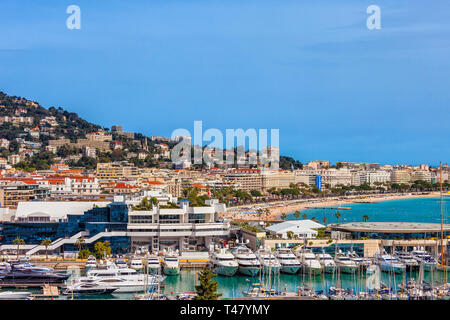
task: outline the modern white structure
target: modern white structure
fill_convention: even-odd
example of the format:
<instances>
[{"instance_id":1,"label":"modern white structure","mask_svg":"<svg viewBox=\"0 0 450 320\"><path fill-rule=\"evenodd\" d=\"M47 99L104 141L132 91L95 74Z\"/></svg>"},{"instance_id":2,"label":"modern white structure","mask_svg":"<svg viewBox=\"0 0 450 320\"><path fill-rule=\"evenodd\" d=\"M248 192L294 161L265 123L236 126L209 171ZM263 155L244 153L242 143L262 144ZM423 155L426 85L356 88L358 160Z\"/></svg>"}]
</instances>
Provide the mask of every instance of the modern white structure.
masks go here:
<instances>
[{"instance_id":1,"label":"modern white structure","mask_svg":"<svg viewBox=\"0 0 450 320\"><path fill-rule=\"evenodd\" d=\"M310 239L315 238L318 233L316 229L325 228L325 226L314 221L310 220L291 220L287 221L267 227L266 230L275 235L280 236L285 239L288 239L288 232L292 232L295 237L302 239Z\"/></svg>"},{"instance_id":2,"label":"modern white structure","mask_svg":"<svg viewBox=\"0 0 450 320\"><path fill-rule=\"evenodd\" d=\"M190 251L207 250L215 237L223 237L229 235L230 225L228 221L219 221L218 216L218 212L225 210L225 206L216 200L206 201L206 205L201 207L191 207L188 202L180 202L180 206L172 205L168 201L166 205L159 204L148 211L137 211L130 209L128 213L128 221L127 234L131 239L131 247L132 251L143 246L148 248L150 252L155 252L166 249L177 250L181 252Z\"/></svg>"}]
</instances>

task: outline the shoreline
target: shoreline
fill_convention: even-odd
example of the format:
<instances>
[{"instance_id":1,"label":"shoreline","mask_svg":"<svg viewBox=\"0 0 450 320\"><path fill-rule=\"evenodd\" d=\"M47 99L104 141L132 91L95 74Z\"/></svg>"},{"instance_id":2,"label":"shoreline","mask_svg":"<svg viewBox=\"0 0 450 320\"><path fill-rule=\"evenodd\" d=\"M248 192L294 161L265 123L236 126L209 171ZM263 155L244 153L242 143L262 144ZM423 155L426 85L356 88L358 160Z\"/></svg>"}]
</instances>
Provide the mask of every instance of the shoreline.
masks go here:
<instances>
[{"instance_id":1,"label":"shoreline","mask_svg":"<svg viewBox=\"0 0 450 320\"><path fill-rule=\"evenodd\" d=\"M240 211L256 211L257 208L268 209L270 213L263 213L260 218L265 221L270 221L281 220L281 215L303 210L321 207L327 207L344 205L356 203L374 203L383 201L420 198L437 197L441 196L439 192L431 192L427 194L400 194L382 195L378 196L374 195L349 197L344 199L340 199L337 197L321 199L294 200L280 201L275 203L267 204L263 203L230 208L229 211L220 216L235 220L247 221L260 219L257 214L245 214Z\"/></svg>"}]
</instances>

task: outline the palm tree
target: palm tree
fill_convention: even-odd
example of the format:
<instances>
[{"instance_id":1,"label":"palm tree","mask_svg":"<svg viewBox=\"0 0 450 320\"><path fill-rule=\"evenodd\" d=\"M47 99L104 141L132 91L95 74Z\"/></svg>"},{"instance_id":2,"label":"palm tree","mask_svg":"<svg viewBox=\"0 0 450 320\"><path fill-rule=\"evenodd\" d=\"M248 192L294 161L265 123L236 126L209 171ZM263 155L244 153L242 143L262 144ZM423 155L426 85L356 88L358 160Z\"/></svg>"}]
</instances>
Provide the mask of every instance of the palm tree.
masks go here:
<instances>
[{"instance_id":1,"label":"palm tree","mask_svg":"<svg viewBox=\"0 0 450 320\"><path fill-rule=\"evenodd\" d=\"M261 215L263 214L264 210L261 208L260 208L256 210L258 215L259 221L261 221Z\"/></svg>"},{"instance_id":2,"label":"palm tree","mask_svg":"<svg viewBox=\"0 0 450 320\"><path fill-rule=\"evenodd\" d=\"M284 220L285 220L287 216L286 217L286 213L282 213L281 215L281 219Z\"/></svg>"},{"instance_id":3,"label":"palm tree","mask_svg":"<svg viewBox=\"0 0 450 320\"><path fill-rule=\"evenodd\" d=\"M79 250L80 251L81 251L83 244L84 246L85 240L83 238L79 238L78 240L77 238L76 244Z\"/></svg>"},{"instance_id":4,"label":"palm tree","mask_svg":"<svg viewBox=\"0 0 450 320\"><path fill-rule=\"evenodd\" d=\"M302 216L302 219L305 220L306 220L307 216L307 215L305 212Z\"/></svg>"},{"instance_id":5,"label":"palm tree","mask_svg":"<svg viewBox=\"0 0 450 320\"><path fill-rule=\"evenodd\" d=\"M326 225L327 221L327 217L323 217L323 220L322 218L324 225Z\"/></svg>"},{"instance_id":6,"label":"palm tree","mask_svg":"<svg viewBox=\"0 0 450 320\"><path fill-rule=\"evenodd\" d=\"M341 216L341 214L338 210L335 214L335 215L337 219L337 225L339 223L339 219Z\"/></svg>"},{"instance_id":7,"label":"palm tree","mask_svg":"<svg viewBox=\"0 0 450 320\"><path fill-rule=\"evenodd\" d=\"M19 237L17 237L14 241L13 243L17 245L17 261L19 257L19 251L20 245L25 245L25 243L24 239L23 239Z\"/></svg>"},{"instance_id":8,"label":"palm tree","mask_svg":"<svg viewBox=\"0 0 450 320\"><path fill-rule=\"evenodd\" d=\"M46 254L46 260L48 260L48 247L51 243L51 240L49 239L43 239L40 244L44 246L45 246Z\"/></svg>"},{"instance_id":9,"label":"palm tree","mask_svg":"<svg viewBox=\"0 0 450 320\"><path fill-rule=\"evenodd\" d=\"M301 213L299 212L301 211L295 211L294 213L294 217L297 219L299 219Z\"/></svg>"},{"instance_id":10,"label":"palm tree","mask_svg":"<svg viewBox=\"0 0 450 320\"><path fill-rule=\"evenodd\" d=\"M364 214L362 218L364 222L365 222L369 220L369 215L368 217L365 213L365 216Z\"/></svg>"}]
</instances>

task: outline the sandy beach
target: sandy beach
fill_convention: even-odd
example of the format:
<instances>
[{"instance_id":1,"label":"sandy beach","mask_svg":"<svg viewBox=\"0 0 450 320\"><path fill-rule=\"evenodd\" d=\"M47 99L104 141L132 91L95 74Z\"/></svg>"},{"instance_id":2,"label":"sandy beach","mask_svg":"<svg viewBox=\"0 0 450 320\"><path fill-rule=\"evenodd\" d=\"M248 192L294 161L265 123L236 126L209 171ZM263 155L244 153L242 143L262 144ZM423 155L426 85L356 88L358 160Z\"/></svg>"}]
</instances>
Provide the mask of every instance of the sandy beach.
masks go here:
<instances>
[{"instance_id":1,"label":"sandy beach","mask_svg":"<svg viewBox=\"0 0 450 320\"><path fill-rule=\"evenodd\" d=\"M344 198L332 197L334 198L306 199L273 202L269 204L263 203L233 207L228 209L226 213L222 213L222 216L230 219L239 221L252 220L258 220L259 218L257 214L247 214L242 212L254 212L259 208L267 211L261 215L261 220L270 221L281 220L281 214L313 208L320 207L339 206L353 203L368 202L366 203L402 199L436 197L440 195L438 191L425 194L391 194L387 195L353 196L349 196Z\"/></svg>"}]
</instances>

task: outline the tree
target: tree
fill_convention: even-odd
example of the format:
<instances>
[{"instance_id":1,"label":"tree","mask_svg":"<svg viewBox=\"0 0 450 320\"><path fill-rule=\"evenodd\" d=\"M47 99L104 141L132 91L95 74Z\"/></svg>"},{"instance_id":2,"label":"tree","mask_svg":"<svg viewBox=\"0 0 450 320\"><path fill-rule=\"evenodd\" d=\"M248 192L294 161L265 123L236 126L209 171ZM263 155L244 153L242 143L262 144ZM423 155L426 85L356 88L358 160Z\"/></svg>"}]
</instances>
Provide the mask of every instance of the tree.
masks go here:
<instances>
[{"instance_id":1,"label":"tree","mask_svg":"<svg viewBox=\"0 0 450 320\"><path fill-rule=\"evenodd\" d=\"M301 213L299 212L301 211L295 211L294 213L294 217L297 219L299 219Z\"/></svg>"},{"instance_id":2,"label":"tree","mask_svg":"<svg viewBox=\"0 0 450 320\"><path fill-rule=\"evenodd\" d=\"M51 240L49 239L43 239L40 244L44 246L45 246L46 254L46 260L48 260L48 247L51 243Z\"/></svg>"},{"instance_id":3,"label":"tree","mask_svg":"<svg viewBox=\"0 0 450 320\"><path fill-rule=\"evenodd\" d=\"M101 259L111 254L110 242L108 241L100 242L100 241L95 243L94 248L96 254L98 258L102 258Z\"/></svg>"},{"instance_id":4,"label":"tree","mask_svg":"<svg viewBox=\"0 0 450 320\"><path fill-rule=\"evenodd\" d=\"M261 197L262 195L260 191L256 190L251 190L250 192L251 196L256 197Z\"/></svg>"},{"instance_id":5,"label":"tree","mask_svg":"<svg viewBox=\"0 0 450 320\"><path fill-rule=\"evenodd\" d=\"M302 216L303 220L306 220L307 216L307 215L305 212Z\"/></svg>"},{"instance_id":6,"label":"tree","mask_svg":"<svg viewBox=\"0 0 450 320\"><path fill-rule=\"evenodd\" d=\"M19 253L20 245L25 245L25 243L24 239L23 239L19 237L17 237L14 241L13 243L17 245L17 260L19 257Z\"/></svg>"},{"instance_id":7,"label":"tree","mask_svg":"<svg viewBox=\"0 0 450 320\"><path fill-rule=\"evenodd\" d=\"M78 256L80 259L87 259L92 253L87 249L82 249L83 250L79 251Z\"/></svg>"},{"instance_id":8,"label":"tree","mask_svg":"<svg viewBox=\"0 0 450 320\"><path fill-rule=\"evenodd\" d=\"M294 232L292 231L288 231L286 234L288 238L288 239L292 239L292 238L294 234Z\"/></svg>"},{"instance_id":9,"label":"tree","mask_svg":"<svg viewBox=\"0 0 450 320\"><path fill-rule=\"evenodd\" d=\"M335 214L335 215L337 219L337 225L339 223L339 219L341 216L341 214L338 210Z\"/></svg>"},{"instance_id":10,"label":"tree","mask_svg":"<svg viewBox=\"0 0 450 320\"><path fill-rule=\"evenodd\" d=\"M283 220L287 220L285 219L287 218L286 213L282 213L281 215L281 219Z\"/></svg>"},{"instance_id":11,"label":"tree","mask_svg":"<svg viewBox=\"0 0 450 320\"><path fill-rule=\"evenodd\" d=\"M365 222L369 220L369 215L368 217L365 213L365 216L364 214L362 218L364 222Z\"/></svg>"},{"instance_id":12,"label":"tree","mask_svg":"<svg viewBox=\"0 0 450 320\"><path fill-rule=\"evenodd\" d=\"M261 217L264 212L265 211L261 208L259 208L256 210L258 215L259 220L261 220Z\"/></svg>"},{"instance_id":13,"label":"tree","mask_svg":"<svg viewBox=\"0 0 450 320\"><path fill-rule=\"evenodd\" d=\"M323 217L323 219L322 219L325 226L327 223L327 217Z\"/></svg>"},{"instance_id":14,"label":"tree","mask_svg":"<svg viewBox=\"0 0 450 320\"><path fill-rule=\"evenodd\" d=\"M76 244L77 246L79 251L81 251L83 246L85 242L86 241L82 238L78 238L80 239L77 239Z\"/></svg>"},{"instance_id":15,"label":"tree","mask_svg":"<svg viewBox=\"0 0 450 320\"><path fill-rule=\"evenodd\" d=\"M194 300L217 300L222 295L217 292L218 286L217 282L212 279L218 275L214 274L210 268L206 267L199 273L199 278L200 284L195 287L197 294Z\"/></svg>"}]
</instances>

